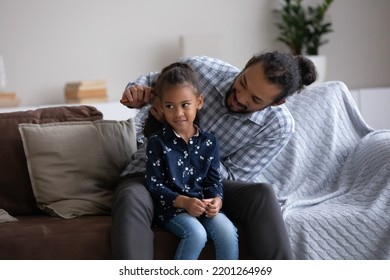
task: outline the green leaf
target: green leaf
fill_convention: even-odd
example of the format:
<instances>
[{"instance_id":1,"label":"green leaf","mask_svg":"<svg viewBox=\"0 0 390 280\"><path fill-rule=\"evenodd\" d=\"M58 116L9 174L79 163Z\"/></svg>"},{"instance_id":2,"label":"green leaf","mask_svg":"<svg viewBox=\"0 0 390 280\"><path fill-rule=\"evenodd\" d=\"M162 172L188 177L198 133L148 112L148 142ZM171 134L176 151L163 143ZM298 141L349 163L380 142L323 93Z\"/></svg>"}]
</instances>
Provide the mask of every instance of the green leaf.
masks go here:
<instances>
[{"instance_id":1,"label":"green leaf","mask_svg":"<svg viewBox=\"0 0 390 280\"><path fill-rule=\"evenodd\" d=\"M315 6L310 6L304 7L302 4L302 0L284 0L280 8L273 11L276 19L276 25L279 30L279 36L275 39L287 45L293 54L301 54L305 52L308 54L318 54L319 47L329 42L323 38L324 35L333 31L331 22L326 20L325 14L334 0L323 0L323 2Z\"/></svg>"}]
</instances>

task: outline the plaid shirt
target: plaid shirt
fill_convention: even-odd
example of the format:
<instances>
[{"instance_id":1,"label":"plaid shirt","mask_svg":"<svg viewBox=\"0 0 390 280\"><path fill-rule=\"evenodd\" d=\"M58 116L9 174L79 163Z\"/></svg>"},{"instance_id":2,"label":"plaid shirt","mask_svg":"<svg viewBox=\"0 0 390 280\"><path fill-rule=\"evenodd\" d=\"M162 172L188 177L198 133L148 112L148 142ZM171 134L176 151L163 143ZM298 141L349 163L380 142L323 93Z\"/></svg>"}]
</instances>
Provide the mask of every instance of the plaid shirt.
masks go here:
<instances>
[{"instance_id":1,"label":"plaid shirt","mask_svg":"<svg viewBox=\"0 0 390 280\"><path fill-rule=\"evenodd\" d=\"M201 57L188 57L181 60L191 65L198 75L200 90L204 96L206 102L200 112L200 126L203 130L215 135L220 145L221 175L223 179L257 182L260 174L280 152L288 142L294 131L294 120L287 108L283 105L277 106L269 106L263 110L252 113L242 114L230 112L225 105L225 99L227 94L241 70L229 64L213 58L203 56ZM145 173L146 165L146 159L144 139L141 133L143 121L147 116L150 105L142 108L135 118L137 137L139 144L139 149L134 155L129 165L122 174L122 176L135 173ZM127 85L141 84L151 86L156 79L159 73L155 72L141 77Z\"/></svg>"}]
</instances>

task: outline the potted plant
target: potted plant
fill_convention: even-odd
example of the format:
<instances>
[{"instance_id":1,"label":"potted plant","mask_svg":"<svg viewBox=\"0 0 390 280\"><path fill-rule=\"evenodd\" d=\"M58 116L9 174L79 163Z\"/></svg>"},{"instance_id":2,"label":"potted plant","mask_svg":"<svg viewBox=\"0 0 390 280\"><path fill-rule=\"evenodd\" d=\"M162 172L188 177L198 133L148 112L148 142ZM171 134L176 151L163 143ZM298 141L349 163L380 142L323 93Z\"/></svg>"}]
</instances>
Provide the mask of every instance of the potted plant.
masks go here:
<instances>
[{"instance_id":1,"label":"potted plant","mask_svg":"<svg viewBox=\"0 0 390 280\"><path fill-rule=\"evenodd\" d=\"M324 35L333 31L331 22L327 20L325 16L327 11L333 0L324 0L319 4L312 6L308 5L304 6L301 0L282 0L280 8L273 10L276 17L276 25L280 32L277 40L287 45L293 55L307 55L316 64L316 60L320 59L323 60L324 65L316 65L320 78L320 79L324 77L324 73L320 73L325 71L326 64L325 57L319 55L319 47L329 42L323 38Z\"/></svg>"}]
</instances>

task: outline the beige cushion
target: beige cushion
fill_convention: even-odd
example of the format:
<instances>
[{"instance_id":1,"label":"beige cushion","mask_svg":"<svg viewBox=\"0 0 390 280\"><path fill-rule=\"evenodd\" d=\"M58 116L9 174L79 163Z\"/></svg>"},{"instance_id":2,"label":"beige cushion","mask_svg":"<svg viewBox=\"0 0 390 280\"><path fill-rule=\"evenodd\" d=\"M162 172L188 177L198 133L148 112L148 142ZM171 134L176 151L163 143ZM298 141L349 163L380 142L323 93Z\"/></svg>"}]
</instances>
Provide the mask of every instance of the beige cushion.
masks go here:
<instances>
[{"instance_id":1,"label":"beige cushion","mask_svg":"<svg viewBox=\"0 0 390 280\"><path fill-rule=\"evenodd\" d=\"M131 156L136 150L136 139L133 120L124 121L113 121L103 120L97 121L69 122L45 124L20 124L19 127L27 160L28 168L34 194L39 208L51 214L65 218L71 218L83 215L91 215L108 214L111 207L113 188L116 184L120 174L129 162Z\"/></svg>"},{"instance_id":2,"label":"beige cushion","mask_svg":"<svg viewBox=\"0 0 390 280\"><path fill-rule=\"evenodd\" d=\"M0 223L13 221L17 221L18 220L14 217L8 214L9 213L4 210L5 209L0 209Z\"/></svg>"}]
</instances>

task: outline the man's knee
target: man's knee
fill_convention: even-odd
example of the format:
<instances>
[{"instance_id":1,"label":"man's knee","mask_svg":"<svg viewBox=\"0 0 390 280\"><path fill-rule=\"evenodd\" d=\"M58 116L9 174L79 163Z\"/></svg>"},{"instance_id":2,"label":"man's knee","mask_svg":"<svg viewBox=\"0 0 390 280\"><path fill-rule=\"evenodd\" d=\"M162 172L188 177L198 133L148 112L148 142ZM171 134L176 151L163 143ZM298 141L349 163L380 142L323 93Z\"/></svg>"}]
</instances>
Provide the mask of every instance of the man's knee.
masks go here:
<instances>
[{"instance_id":1,"label":"man's knee","mask_svg":"<svg viewBox=\"0 0 390 280\"><path fill-rule=\"evenodd\" d=\"M130 185L122 188L115 193L115 201L117 201L122 200L127 202L130 204L136 204L139 202L145 202L152 201L151 197L147 189L142 185Z\"/></svg>"},{"instance_id":2,"label":"man's knee","mask_svg":"<svg viewBox=\"0 0 390 280\"><path fill-rule=\"evenodd\" d=\"M272 185L264 183L254 183L250 184L247 190L246 195L247 198L246 202L249 203L257 204L264 201L276 201L276 197L275 192Z\"/></svg>"},{"instance_id":3,"label":"man's knee","mask_svg":"<svg viewBox=\"0 0 390 280\"><path fill-rule=\"evenodd\" d=\"M272 204L278 204L272 185L261 183L250 182L230 181L224 181L225 198L222 210L226 213L229 218L235 221L243 221L254 218L261 214L264 208L269 208L269 204L274 210L275 208Z\"/></svg>"},{"instance_id":4,"label":"man's knee","mask_svg":"<svg viewBox=\"0 0 390 280\"><path fill-rule=\"evenodd\" d=\"M119 185L114 195L114 198L112 208L113 216L118 212L123 212L123 214L129 215L137 213L143 213L149 216L153 216L153 202L151 196L149 192L143 184L138 182L134 182L130 180L127 180Z\"/></svg>"}]
</instances>

